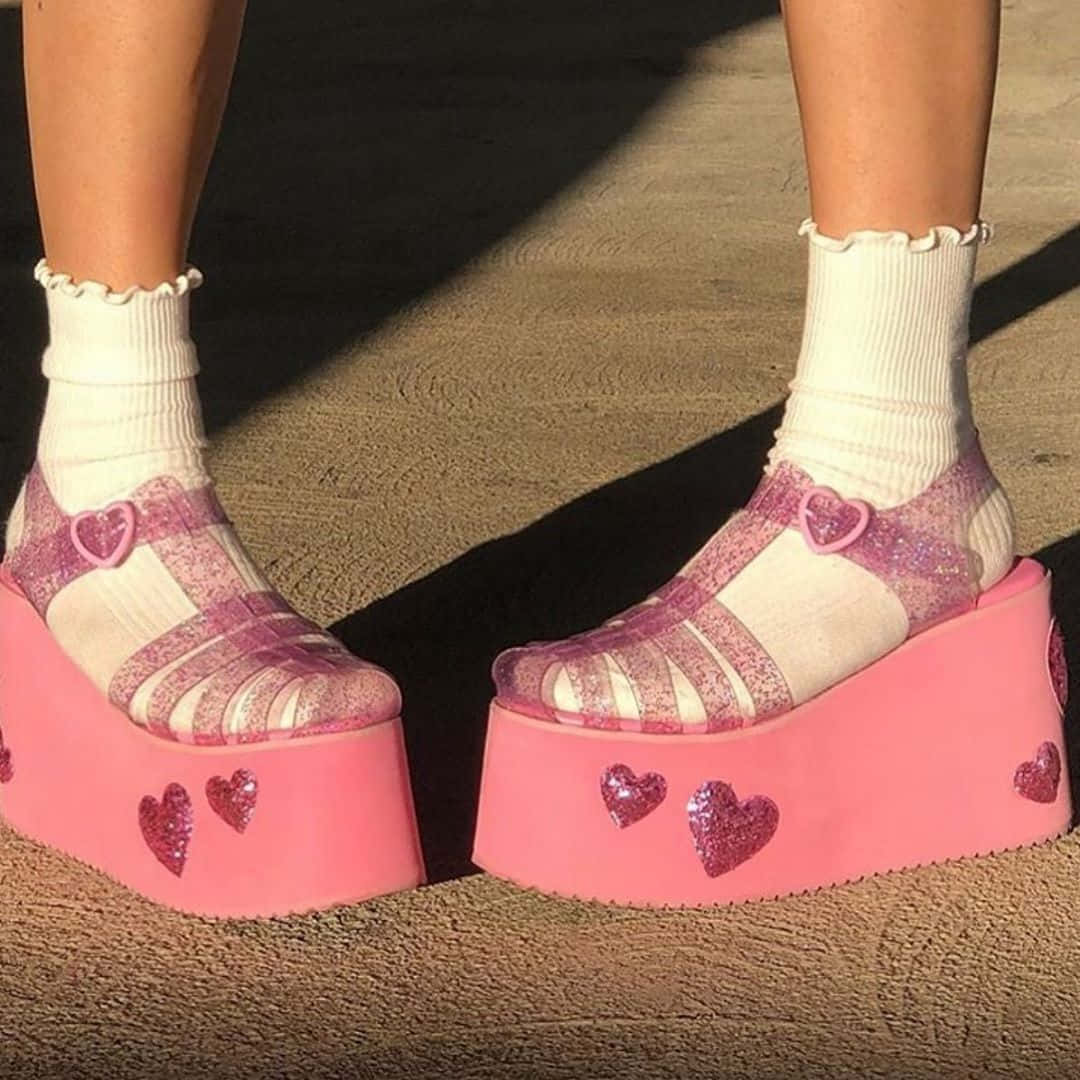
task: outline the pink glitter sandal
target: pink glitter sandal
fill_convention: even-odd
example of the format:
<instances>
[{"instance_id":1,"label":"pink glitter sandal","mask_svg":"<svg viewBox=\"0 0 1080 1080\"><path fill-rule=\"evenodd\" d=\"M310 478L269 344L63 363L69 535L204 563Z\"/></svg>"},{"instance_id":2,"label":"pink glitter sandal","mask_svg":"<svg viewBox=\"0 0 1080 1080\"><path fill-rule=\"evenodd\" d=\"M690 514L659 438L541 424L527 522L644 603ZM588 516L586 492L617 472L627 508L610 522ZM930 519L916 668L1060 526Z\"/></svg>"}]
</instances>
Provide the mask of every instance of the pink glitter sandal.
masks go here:
<instances>
[{"instance_id":1,"label":"pink glitter sandal","mask_svg":"<svg viewBox=\"0 0 1080 1080\"><path fill-rule=\"evenodd\" d=\"M167 476L145 485L128 500L76 517L62 513L36 468L27 480L25 533L0 570L0 811L17 831L86 862L153 900L185 911L214 916L266 916L323 908L415 886L424 880L399 714L401 698L389 675L357 659L270 591L246 591L213 532L226 521L210 487L187 492ZM53 598L85 573L117 567L145 544L164 564L197 613L127 659L102 693L62 651L42 620ZM197 694L189 727L175 731L170 725L176 704Z\"/></svg>"},{"instance_id":2,"label":"pink glitter sandal","mask_svg":"<svg viewBox=\"0 0 1080 1080\"><path fill-rule=\"evenodd\" d=\"M785 463L763 480L753 498L676 578L651 598L596 630L569 639L511 650L496 659L474 858L483 869L521 884L570 896L641 905L703 906L797 893L892 870L1037 843L1067 831L1072 813L1061 726L1067 679L1061 635L1051 617L1049 576L1037 562L1021 558L1001 582L979 595L977 557L955 538L941 536L942 521L968 522L992 481L977 445L919 498L884 512L816 486L805 473ZM848 559L876 575L904 605L910 631L904 644L797 706L777 665L716 594L783 530L798 530L815 556ZM700 706L692 724L681 707L689 683ZM626 718L627 687L637 716ZM564 707L571 693L579 708Z\"/></svg>"}]
</instances>

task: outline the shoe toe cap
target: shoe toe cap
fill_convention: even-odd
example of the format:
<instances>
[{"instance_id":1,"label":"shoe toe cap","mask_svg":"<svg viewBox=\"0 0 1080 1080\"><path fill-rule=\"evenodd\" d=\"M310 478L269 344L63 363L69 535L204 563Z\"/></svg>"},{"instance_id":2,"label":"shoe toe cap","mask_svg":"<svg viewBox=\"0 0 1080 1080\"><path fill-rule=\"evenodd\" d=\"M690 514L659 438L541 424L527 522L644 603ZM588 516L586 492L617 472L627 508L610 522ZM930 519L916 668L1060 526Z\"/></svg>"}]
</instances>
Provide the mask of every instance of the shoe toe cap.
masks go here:
<instances>
[{"instance_id":1,"label":"shoe toe cap","mask_svg":"<svg viewBox=\"0 0 1080 1080\"><path fill-rule=\"evenodd\" d=\"M296 700L292 726L295 732L315 733L359 729L388 721L400 715L402 704L401 693L395 680L384 670L372 664L356 661L340 670L310 676L305 679Z\"/></svg>"}]
</instances>

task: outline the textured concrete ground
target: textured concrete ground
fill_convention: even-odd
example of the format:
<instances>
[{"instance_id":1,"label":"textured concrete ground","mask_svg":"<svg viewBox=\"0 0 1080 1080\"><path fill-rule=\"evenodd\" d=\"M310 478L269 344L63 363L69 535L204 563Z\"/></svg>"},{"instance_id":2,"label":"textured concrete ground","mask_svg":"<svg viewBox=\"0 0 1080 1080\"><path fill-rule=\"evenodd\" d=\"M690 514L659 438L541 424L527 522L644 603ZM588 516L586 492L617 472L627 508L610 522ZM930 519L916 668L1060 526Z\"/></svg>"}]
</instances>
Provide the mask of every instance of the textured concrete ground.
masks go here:
<instances>
[{"instance_id":1,"label":"textured concrete ground","mask_svg":"<svg viewBox=\"0 0 1080 1080\"><path fill-rule=\"evenodd\" d=\"M84 868L0 829L0 1075L6 1078L267 1077L305 1078L1064 1077L1080 1074L1080 840L866 881L819 895L703 913L632 912L542 898L471 872L467 855L491 658L500 646L586 627L662 582L752 488L797 349L805 251L793 232L807 205L797 124L775 4L718 0L577 0L254 4L234 98L193 251L209 277L195 304L222 495L245 536L289 598L401 676L432 888L326 914L257 924L209 923L162 912ZM1006 3L1003 67L985 210L1000 232L982 257L971 374L987 450L1016 499L1022 543L1054 565L1061 614L1080 670L1080 465L1075 418L1080 397L1080 197L1080 26L1071 0ZM39 397L40 301L28 276L37 248L22 124L15 11L0 10L0 453L0 498L8 502L29 453Z\"/></svg>"}]
</instances>

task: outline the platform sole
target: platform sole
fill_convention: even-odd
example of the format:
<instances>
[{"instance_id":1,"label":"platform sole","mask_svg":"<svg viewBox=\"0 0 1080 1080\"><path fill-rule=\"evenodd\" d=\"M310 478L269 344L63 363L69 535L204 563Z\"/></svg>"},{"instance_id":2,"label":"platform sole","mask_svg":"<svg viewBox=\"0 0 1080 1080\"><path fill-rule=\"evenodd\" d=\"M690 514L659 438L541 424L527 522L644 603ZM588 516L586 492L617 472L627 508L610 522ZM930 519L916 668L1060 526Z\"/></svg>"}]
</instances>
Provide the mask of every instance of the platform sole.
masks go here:
<instances>
[{"instance_id":1,"label":"platform sole","mask_svg":"<svg viewBox=\"0 0 1080 1080\"><path fill-rule=\"evenodd\" d=\"M81 860L154 901L188 912L221 917L264 917L329 907L419 885L424 878L400 719L350 732L228 746L192 746L150 735L113 707L58 648L37 614L10 583L0 582L0 815L21 834Z\"/></svg>"},{"instance_id":2,"label":"platform sole","mask_svg":"<svg viewBox=\"0 0 1080 1080\"><path fill-rule=\"evenodd\" d=\"M977 609L919 635L841 684L779 718L733 732L708 735L652 735L578 727L535 719L494 703L490 712L474 856L477 865L500 877L556 894L636 905L707 906L799 893L899 869L1040 843L1069 829L1072 818L1061 709L1047 666L1051 623L1048 576L1036 562L1023 559L1009 576L981 599Z\"/></svg>"}]
</instances>

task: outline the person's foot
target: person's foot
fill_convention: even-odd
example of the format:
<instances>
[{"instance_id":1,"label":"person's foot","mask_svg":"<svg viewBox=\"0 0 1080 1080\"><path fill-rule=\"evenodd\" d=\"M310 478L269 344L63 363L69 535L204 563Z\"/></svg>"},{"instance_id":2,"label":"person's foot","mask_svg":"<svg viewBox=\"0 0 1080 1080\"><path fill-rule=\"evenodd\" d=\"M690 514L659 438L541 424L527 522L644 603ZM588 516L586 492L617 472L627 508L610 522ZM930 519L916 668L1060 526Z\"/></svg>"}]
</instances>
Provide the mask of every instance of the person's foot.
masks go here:
<instances>
[{"instance_id":1,"label":"person's foot","mask_svg":"<svg viewBox=\"0 0 1080 1080\"><path fill-rule=\"evenodd\" d=\"M292 610L255 566L223 514L201 456L204 440L194 375L198 367L187 331L187 298L201 278L195 270L155 289L114 293L95 283L77 283L40 265L37 275L48 292L51 338L44 362L50 385L36 464L25 482L8 524L5 568L45 620L58 645L112 702L145 728L166 737L208 744L270 738L358 727L390 719L400 712L400 694L389 674L352 656L340 643Z\"/></svg>"},{"instance_id":2,"label":"person's foot","mask_svg":"<svg viewBox=\"0 0 1080 1080\"><path fill-rule=\"evenodd\" d=\"M903 233L862 231L837 240L820 235L809 221L801 230L810 236L810 271L805 332L795 380L766 475L748 506L732 518L674 580L634 608L597 629L560 642L535 644L503 653L493 665L498 699L506 707L572 723L652 731L721 730L778 715L847 678L929 626L973 607L976 596L1004 576L1014 561L1012 510L979 449L966 388L967 327L977 242L989 234L981 223L966 231L942 226L915 240Z\"/></svg>"},{"instance_id":3,"label":"person's foot","mask_svg":"<svg viewBox=\"0 0 1080 1080\"><path fill-rule=\"evenodd\" d=\"M6 569L47 623L61 648L111 701L137 723L159 735L203 744L254 740L354 728L390 719L400 712L399 690L386 672L356 658L326 632L295 613L255 567L224 516L210 483L186 490L174 476L161 475L76 514L65 513L54 501L38 465L28 476L21 501L17 543L7 552Z\"/></svg>"},{"instance_id":4,"label":"person's foot","mask_svg":"<svg viewBox=\"0 0 1080 1080\"><path fill-rule=\"evenodd\" d=\"M642 602L597 629L560 642L535 644L503 652L493 666L498 700L508 708L570 723L648 732L719 731L775 717L850 676L901 644L907 637L973 607L981 586L1002 576L997 552L981 552L973 544L971 525L981 509L1001 492L977 443L920 495L887 510L816 485L804 470L782 461L764 478L746 508L731 518L673 580Z\"/></svg>"}]
</instances>

